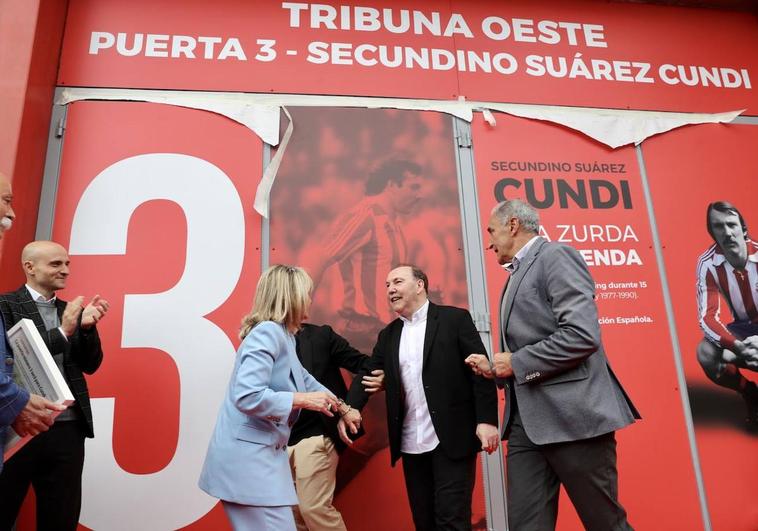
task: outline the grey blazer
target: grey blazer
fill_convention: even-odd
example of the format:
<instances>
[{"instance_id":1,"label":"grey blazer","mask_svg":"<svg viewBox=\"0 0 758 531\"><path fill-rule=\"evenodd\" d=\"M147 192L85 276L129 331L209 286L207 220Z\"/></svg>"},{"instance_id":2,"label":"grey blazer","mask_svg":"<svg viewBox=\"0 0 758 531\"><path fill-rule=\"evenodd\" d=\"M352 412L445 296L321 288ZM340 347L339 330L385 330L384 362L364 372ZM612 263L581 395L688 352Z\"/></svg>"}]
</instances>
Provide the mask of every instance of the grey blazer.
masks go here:
<instances>
[{"instance_id":1,"label":"grey blazer","mask_svg":"<svg viewBox=\"0 0 758 531\"><path fill-rule=\"evenodd\" d=\"M531 247L510 279L511 287L502 291L508 295L504 305L501 297L501 326L505 333L505 345L501 343L501 348L512 352L513 376L505 381L507 397L503 426L503 439L509 435L512 402L514 395L526 434L536 445L586 439L619 429L632 423L639 414L609 366L602 343L594 295L594 282L581 255L570 246L547 241L540 237Z\"/></svg>"}]
</instances>

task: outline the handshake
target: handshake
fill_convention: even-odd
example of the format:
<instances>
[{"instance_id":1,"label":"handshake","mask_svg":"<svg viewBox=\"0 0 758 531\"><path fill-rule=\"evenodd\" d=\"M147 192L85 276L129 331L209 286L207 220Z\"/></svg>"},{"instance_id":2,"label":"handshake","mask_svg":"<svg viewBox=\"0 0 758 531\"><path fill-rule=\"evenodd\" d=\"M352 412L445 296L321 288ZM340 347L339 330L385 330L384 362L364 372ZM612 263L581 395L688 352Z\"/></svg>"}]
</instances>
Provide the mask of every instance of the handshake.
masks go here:
<instances>
[{"instance_id":1,"label":"handshake","mask_svg":"<svg viewBox=\"0 0 758 531\"><path fill-rule=\"evenodd\" d=\"M348 404L347 409L342 415L337 424L338 433L342 441L349 446L353 446L353 438L358 434L363 420L359 410L350 407ZM373 394L384 390L384 370L372 370L371 375L364 375L361 382L366 392L370 394Z\"/></svg>"},{"instance_id":2,"label":"handshake","mask_svg":"<svg viewBox=\"0 0 758 531\"><path fill-rule=\"evenodd\" d=\"M331 417L339 414L338 432L341 439L348 445L353 444L350 434L354 436L358 433L363 419L360 412L329 392L320 391L316 392L302 392L294 393L293 400L293 407L315 411ZM369 374L363 376L361 382L367 393L373 394L384 390L384 371L376 369Z\"/></svg>"}]
</instances>

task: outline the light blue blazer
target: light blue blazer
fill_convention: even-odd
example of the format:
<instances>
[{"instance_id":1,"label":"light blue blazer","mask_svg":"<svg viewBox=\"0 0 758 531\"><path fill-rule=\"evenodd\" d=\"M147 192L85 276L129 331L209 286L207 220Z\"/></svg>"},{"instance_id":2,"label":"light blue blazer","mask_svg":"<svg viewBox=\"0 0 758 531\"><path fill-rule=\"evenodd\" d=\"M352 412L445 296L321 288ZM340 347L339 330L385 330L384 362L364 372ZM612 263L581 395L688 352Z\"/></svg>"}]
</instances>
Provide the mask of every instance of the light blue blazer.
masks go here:
<instances>
[{"instance_id":1,"label":"light blue blazer","mask_svg":"<svg viewBox=\"0 0 758 531\"><path fill-rule=\"evenodd\" d=\"M299 414L299 409L292 408L294 392L328 391L303 368L296 354L295 338L282 324L268 321L257 324L246 337L239 348L230 383L215 426L199 481L199 487L212 496L234 503L255 506L271 506L294 505L298 503L286 451L291 428Z\"/></svg>"}]
</instances>

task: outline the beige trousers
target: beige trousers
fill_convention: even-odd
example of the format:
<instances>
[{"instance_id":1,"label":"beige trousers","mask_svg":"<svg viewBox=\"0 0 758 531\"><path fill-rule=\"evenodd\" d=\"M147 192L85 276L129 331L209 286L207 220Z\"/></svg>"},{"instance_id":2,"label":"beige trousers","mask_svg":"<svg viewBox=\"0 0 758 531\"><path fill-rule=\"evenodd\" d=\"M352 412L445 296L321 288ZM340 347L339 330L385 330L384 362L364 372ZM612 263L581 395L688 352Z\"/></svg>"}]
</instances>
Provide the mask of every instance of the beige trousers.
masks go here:
<instances>
[{"instance_id":1,"label":"beige trousers","mask_svg":"<svg viewBox=\"0 0 758 531\"><path fill-rule=\"evenodd\" d=\"M288 454L297 493L299 505L293 508L295 520L298 531L317 531L334 530L347 531L340 512L332 505L336 480L338 457L334 444L330 438L325 436L314 436L302 440L294 446L288 447Z\"/></svg>"}]
</instances>

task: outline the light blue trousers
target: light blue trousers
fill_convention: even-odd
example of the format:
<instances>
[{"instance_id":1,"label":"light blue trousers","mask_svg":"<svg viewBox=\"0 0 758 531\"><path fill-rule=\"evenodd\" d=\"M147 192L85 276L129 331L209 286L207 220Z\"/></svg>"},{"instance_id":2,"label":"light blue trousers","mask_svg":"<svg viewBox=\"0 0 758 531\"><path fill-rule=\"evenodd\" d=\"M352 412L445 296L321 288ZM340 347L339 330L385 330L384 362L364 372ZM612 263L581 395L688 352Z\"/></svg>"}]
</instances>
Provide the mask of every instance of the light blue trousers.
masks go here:
<instances>
[{"instance_id":1,"label":"light blue trousers","mask_svg":"<svg viewBox=\"0 0 758 531\"><path fill-rule=\"evenodd\" d=\"M261 506L251 506L222 501L223 507L229 519L234 531L295 531L296 527L291 506L275 506L271 507Z\"/></svg>"}]
</instances>

